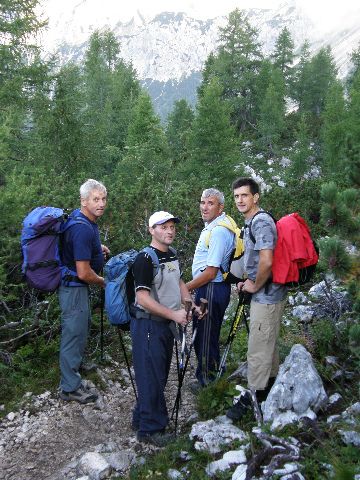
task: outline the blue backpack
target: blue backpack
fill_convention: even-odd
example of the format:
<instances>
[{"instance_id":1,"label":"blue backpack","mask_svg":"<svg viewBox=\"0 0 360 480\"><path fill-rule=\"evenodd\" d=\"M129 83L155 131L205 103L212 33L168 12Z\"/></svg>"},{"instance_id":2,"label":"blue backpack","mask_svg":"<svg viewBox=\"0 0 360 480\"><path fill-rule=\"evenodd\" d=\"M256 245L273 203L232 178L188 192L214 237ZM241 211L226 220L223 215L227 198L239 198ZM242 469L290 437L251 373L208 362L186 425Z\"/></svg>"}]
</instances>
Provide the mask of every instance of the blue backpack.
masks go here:
<instances>
[{"instance_id":1,"label":"blue backpack","mask_svg":"<svg viewBox=\"0 0 360 480\"><path fill-rule=\"evenodd\" d=\"M154 272L152 277L155 277L159 269L159 261L156 253L151 247L146 247L139 252L133 249L121 253L111 258L104 267L105 286L105 308L109 322L113 325L127 325L130 321L130 313L129 308L135 299L134 282L131 270L137 256L141 252L145 252L149 254L153 263Z\"/></svg>"},{"instance_id":2,"label":"blue backpack","mask_svg":"<svg viewBox=\"0 0 360 480\"><path fill-rule=\"evenodd\" d=\"M61 264L60 251L60 242L61 236L68 228L77 223L81 223L87 225L91 228L90 224L81 217L78 217L79 210L75 210L70 216L61 208L42 206L34 209L24 218L21 236L21 248L23 259L22 268L22 272L27 283L31 288L35 288L44 292L53 292L58 288L63 278L68 279L67 286L79 285L80 280L76 278L76 273Z\"/></svg>"}]
</instances>

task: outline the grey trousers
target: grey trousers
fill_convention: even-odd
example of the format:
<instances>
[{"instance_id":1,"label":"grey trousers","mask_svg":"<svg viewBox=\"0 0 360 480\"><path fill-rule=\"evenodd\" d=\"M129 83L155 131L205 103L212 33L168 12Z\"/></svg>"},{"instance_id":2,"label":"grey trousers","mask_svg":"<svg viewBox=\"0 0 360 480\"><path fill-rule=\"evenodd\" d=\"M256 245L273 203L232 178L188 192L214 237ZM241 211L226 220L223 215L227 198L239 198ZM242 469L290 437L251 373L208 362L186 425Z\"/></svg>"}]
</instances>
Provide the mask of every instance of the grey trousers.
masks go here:
<instances>
[{"instance_id":1,"label":"grey trousers","mask_svg":"<svg viewBox=\"0 0 360 480\"><path fill-rule=\"evenodd\" d=\"M75 390L81 385L81 378L79 370L84 354L91 321L89 299L88 286L74 287L68 287L60 286L58 290L59 301L61 310L61 332L60 355L60 367L61 373L60 388L67 393Z\"/></svg>"}]
</instances>

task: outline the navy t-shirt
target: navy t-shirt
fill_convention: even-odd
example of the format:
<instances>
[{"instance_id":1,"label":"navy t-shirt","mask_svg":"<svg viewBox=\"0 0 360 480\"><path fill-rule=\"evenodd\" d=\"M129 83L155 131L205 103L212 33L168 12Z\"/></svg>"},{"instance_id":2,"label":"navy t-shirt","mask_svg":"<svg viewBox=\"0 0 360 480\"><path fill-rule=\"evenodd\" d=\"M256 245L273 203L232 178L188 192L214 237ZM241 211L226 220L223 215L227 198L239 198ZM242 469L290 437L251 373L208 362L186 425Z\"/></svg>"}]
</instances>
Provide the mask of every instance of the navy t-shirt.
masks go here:
<instances>
[{"instance_id":1,"label":"navy t-shirt","mask_svg":"<svg viewBox=\"0 0 360 480\"><path fill-rule=\"evenodd\" d=\"M76 261L90 261L91 268L98 274L99 274L103 266L104 261L99 234L98 226L79 211L75 212L75 216L81 218L87 222L87 224L77 223L68 228L64 234L62 244L62 263L67 266L70 270L76 272Z\"/></svg>"}]
</instances>

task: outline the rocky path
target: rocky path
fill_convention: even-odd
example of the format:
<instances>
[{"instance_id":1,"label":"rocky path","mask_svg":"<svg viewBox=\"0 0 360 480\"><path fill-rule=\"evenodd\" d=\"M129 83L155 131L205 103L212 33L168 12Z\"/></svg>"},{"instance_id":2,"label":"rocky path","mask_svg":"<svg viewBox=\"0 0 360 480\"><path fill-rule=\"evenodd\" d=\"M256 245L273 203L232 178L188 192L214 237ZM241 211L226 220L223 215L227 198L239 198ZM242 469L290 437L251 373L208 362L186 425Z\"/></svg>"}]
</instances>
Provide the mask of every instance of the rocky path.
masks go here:
<instances>
[{"instance_id":1,"label":"rocky path","mask_svg":"<svg viewBox=\"0 0 360 480\"><path fill-rule=\"evenodd\" d=\"M47 392L34 397L30 392L24 396L23 407L17 412L12 412L0 423L0 471L2 480L35 480L49 479L53 480L81 478L80 458L87 452L98 452L111 461L114 475L126 474L131 463L155 448L138 443L135 434L131 429L131 412L134 402L134 394L127 370L113 361L111 366L97 369L98 374L102 381L102 386L98 388L100 396L96 404L81 405L75 402L66 403L59 399L56 392ZM194 397L187 387L188 382L194 377L189 367L182 392L182 403L179 414L179 431L183 427L191 415L195 413ZM169 413L171 412L177 390L177 374L175 354L166 391Z\"/></svg>"}]
</instances>

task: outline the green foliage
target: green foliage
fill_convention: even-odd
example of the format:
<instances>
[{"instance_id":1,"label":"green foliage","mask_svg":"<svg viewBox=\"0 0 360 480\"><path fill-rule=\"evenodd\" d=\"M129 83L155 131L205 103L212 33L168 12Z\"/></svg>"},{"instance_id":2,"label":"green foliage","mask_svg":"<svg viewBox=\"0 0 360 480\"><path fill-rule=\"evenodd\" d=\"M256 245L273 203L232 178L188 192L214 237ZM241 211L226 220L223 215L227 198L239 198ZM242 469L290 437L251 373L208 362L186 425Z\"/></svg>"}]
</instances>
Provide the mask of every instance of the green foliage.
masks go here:
<instances>
[{"instance_id":1,"label":"green foliage","mask_svg":"<svg viewBox=\"0 0 360 480\"><path fill-rule=\"evenodd\" d=\"M180 470L184 465L189 474L189 478L196 480L206 480L207 476L205 472L206 465L216 457L205 451L197 451L192 449L192 443L185 436L181 436L172 442L165 448L153 455L148 457L144 465L132 467L129 476L130 480L159 479L168 479L168 470L174 468ZM191 452L191 459L184 464L179 455L180 451Z\"/></svg>"},{"instance_id":2,"label":"green foliage","mask_svg":"<svg viewBox=\"0 0 360 480\"><path fill-rule=\"evenodd\" d=\"M352 189L343 191L339 190L337 185L333 182L330 182L322 185L321 194L322 205L321 208L321 217L322 221L329 230L342 237L346 237L349 239L358 240L359 225L358 202L351 203L352 199L358 198L358 194Z\"/></svg>"},{"instance_id":3,"label":"green foliage","mask_svg":"<svg viewBox=\"0 0 360 480\"><path fill-rule=\"evenodd\" d=\"M360 72L356 72L358 73L353 77L351 87L349 93L347 119L346 123L347 135L347 146L346 150L347 164L347 174L352 185L359 187L360 185L360 140L359 142L360 134Z\"/></svg>"},{"instance_id":4,"label":"green foliage","mask_svg":"<svg viewBox=\"0 0 360 480\"><path fill-rule=\"evenodd\" d=\"M278 69L274 69L264 97L261 102L258 126L260 142L266 149L268 148L270 154L274 153L274 149L278 144L285 125L285 88L283 75Z\"/></svg>"},{"instance_id":5,"label":"green foliage","mask_svg":"<svg viewBox=\"0 0 360 480\"><path fill-rule=\"evenodd\" d=\"M272 55L274 65L280 70L285 80L288 92L290 86L292 82L293 72L293 62L295 57L294 52L294 43L289 30L286 26L281 31L278 38L277 38L274 51Z\"/></svg>"},{"instance_id":6,"label":"green foliage","mask_svg":"<svg viewBox=\"0 0 360 480\"><path fill-rule=\"evenodd\" d=\"M205 419L209 418L213 418L218 415L225 414L227 409L231 407L233 403L233 398L237 393L237 392L233 385L229 383L225 377L221 377L217 382L213 382L205 388L201 389L198 394L196 399L197 405L197 410L201 418Z\"/></svg>"},{"instance_id":7,"label":"green foliage","mask_svg":"<svg viewBox=\"0 0 360 480\"><path fill-rule=\"evenodd\" d=\"M297 138L298 140L296 144L294 153L291 156L292 162L291 171L291 175L296 178L302 177L309 167L309 160L311 156L310 142L310 138L308 128L308 118L304 113L301 117L298 127Z\"/></svg>"},{"instance_id":8,"label":"green foliage","mask_svg":"<svg viewBox=\"0 0 360 480\"><path fill-rule=\"evenodd\" d=\"M173 111L168 116L166 131L166 135L169 145L171 159L174 164L185 162L189 159L191 153L190 146L190 139L193 121L194 119L194 112L185 100L180 100L175 103Z\"/></svg>"},{"instance_id":9,"label":"green foliage","mask_svg":"<svg viewBox=\"0 0 360 480\"><path fill-rule=\"evenodd\" d=\"M35 394L41 393L45 390L52 390L56 388L59 378L58 355L59 348L58 339L54 339L46 340L42 337L35 337L32 342L25 345L17 349L16 353L12 356L10 364L0 363L0 378L2 386L2 401L8 403L9 410L13 404L27 392L31 392Z\"/></svg>"},{"instance_id":10,"label":"green foliage","mask_svg":"<svg viewBox=\"0 0 360 480\"><path fill-rule=\"evenodd\" d=\"M235 133L230 121L230 108L228 104L221 99L222 92L222 88L218 80L214 78L204 90L203 95L197 107L197 113L193 125L193 132L191 142L193 152L191 166L192 170L195 166L200 176L206 169L208 178L211 178L222 173L234 158L236 146L236 140Z\"/></svg>"},{"instance_id":11,"label":"green foliage","mask_svg":"<svg viewBox=\"0 0 360 480\"><path fill-rule=\"evenodd\" d=\"M218 79L223 91L223 98L227 100L231 107L233 122L237 129L242 131L249 128L249 125L253 123L253 110L255 106L254 87L255 89L255 79L260 67L262 56L258 39L258 34L257 30L253 28L243 12L237 9L229 14L227 26L220 29L220 44L216 55L210 58L205 68L204 80L208 86L213 77L219 78Z\"/></svg>"},{"instance_id":12,"label":"green foliage","mask_svg":"<svg viewBox=\"0 0 360 480\"><path fill-rule=\"evenodd\" d=\"M318 360L323 361L326 355L334 354L334 345L336 342L336 332L334 324L332 320L328 319L320 319L311 323L309 329L309 333L314 343L313 354Z\"/></svg>"},{"instance_id":13,"label":"green foliage","mask_svg":"<svg viewBox=\"0 0 360 480\"><path fill-rule=\"evenodd\" d=\"M342 240L337 237L330 237L330 238L319 239L320 255L320 259L319 263L320 267L325 271L329 270L335 273L336 275L341 277L345 275L349 272L351 266L351 262L349 256L346 252L345 247Z\"/></svg>"},{"instance_id":14,"label":"green foliage","mask_svg":"<svg viewBox=\"0 0 360 480\"><path fill-rule=\"evenodd\" d=\"M324 174L329 178L338 176L338 172L342 169L345 163L346 131L346 118L344 94L343 88L340 82L336 81L329 89L326 97L323 118L323 125L321 133L323 144L323 166Z\"/></svg>"},{"instance_id":15,"label":"green foliage","mask_svg":"<svg viewBox=\"0 0 360 480\"><path fill-rule=\"evenodd\" d=\"M316 55L309 59L306 58L307 52L303 52L302 63L300 66L300 76L299 80L301 84L301 93L298 98L301 111L308 112L318 116L323 112L325 104L325 99L329 89L335 81L336 75L336 70L330 47L320 49Z\"/></svg>"},{"instance_id":16,"label":"green foliage","mask_svg":"<svg viewBox=\"0 0 360 480\"><path fill-rule=\"evenodd\" d=\"M356 359L359 367L360 363L360 326L359 324L355 324L350 327L349 332L349 346L350 350Z\"/></svg>"}]
</instances>

